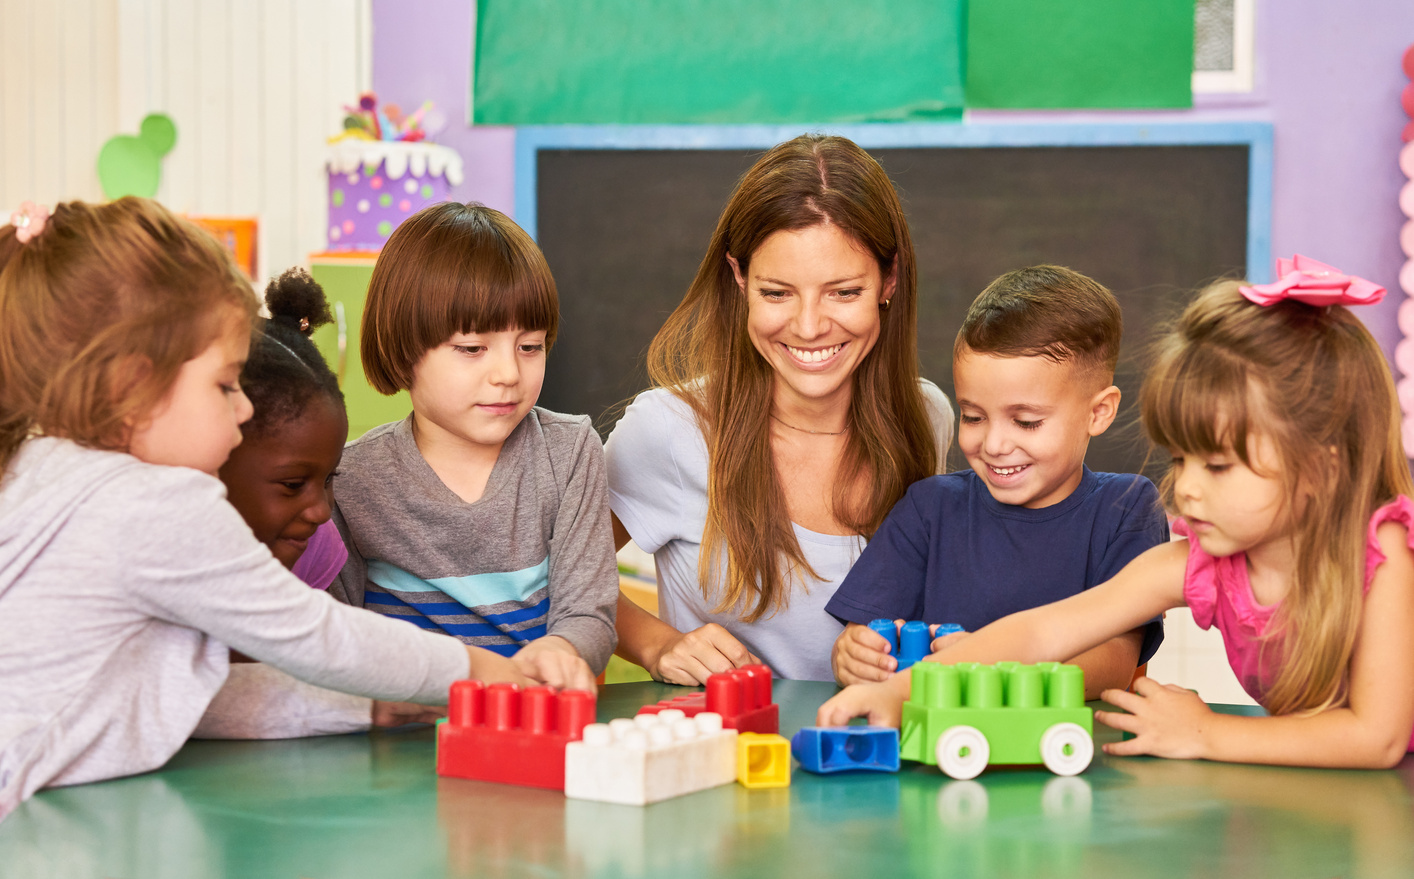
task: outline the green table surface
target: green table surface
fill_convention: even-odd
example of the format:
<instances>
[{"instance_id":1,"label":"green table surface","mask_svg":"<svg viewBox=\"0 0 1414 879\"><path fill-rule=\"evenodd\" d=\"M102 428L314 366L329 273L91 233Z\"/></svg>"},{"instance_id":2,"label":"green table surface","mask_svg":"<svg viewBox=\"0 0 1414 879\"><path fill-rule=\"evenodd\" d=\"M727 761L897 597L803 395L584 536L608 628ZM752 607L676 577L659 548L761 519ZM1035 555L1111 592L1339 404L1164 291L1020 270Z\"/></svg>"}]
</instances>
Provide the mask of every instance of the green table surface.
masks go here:
<instances>
[{"instance_id":1,"label":"green table surface","mask_svg":"<svg viewBox=\"0 0 1414 879\"><path fill-rule=\"evenodd\" d=\"M1389 771L1303 770L1098 755L1086 774L1063 780L1039 768L993 768L969 783L950 781L933 768L908 763L900 774L812 775L796 768L790 788L752 791L733 784L641 808L568 800L556 792L436 777L431 729L272 742L190 742L160 772L39 794L0 825L0 876L126 879L225 877L339 879L343 877L546 876L604 877L787 876L817 877L1006 876L1124 877L1139 876L1414 876L1414 758ZM776 685L783 735L813 722L815 710L835 689L830 684L782 681ZM599 719L625 716L682 688L635 682L601 689ZM1113 741L1118 734L1097 724L1097 740Z\"/></svg>"}]
</instances>

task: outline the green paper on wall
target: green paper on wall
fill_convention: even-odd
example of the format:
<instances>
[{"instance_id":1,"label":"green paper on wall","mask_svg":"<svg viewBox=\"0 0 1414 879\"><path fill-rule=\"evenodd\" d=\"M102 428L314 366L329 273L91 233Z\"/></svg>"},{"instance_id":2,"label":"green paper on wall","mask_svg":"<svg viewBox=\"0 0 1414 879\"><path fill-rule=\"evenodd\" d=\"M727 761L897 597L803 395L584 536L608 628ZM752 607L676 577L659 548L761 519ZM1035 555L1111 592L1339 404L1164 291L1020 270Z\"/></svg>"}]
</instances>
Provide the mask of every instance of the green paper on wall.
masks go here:
<instances>
[{"instance_id":1,"label":"green paper on wall","mask_svg":"<svg viewBox=\"0 0 1414 879\"><path fill-rule=\"evenodd\" d=\"M1194 0L1085 0L1076 3L1053 0L972 0L967 6L967 106L977 108L1171 108L1192 106L1191 77L1193 66Z\"/></svg>"},{"instance_id":2,"label":"green paper on wall","mask_svg":"<svg viewBox=\"0 0 1414 879\"><path fill-rule=\"evenodd\" d=\"M161 159L174 147L177 135L174 122L164 114L150 114L141 121L139 136L116 135L106 141L99 153L97 168L101 186L107 199L115 199L130 195L152 198L160 187L161 171Z\"/></svg>"},{"instance_id":3,"label":"green paper on wall","mask_svg":"<svg viewBox=\"0 0 1414 879\"><path fill-rule=\"evenodd\" d=\"M963 0L479 0L473 107L474 123L512 125L574 123L806 123L959 119L963 105L961 33Z\"/></svg>"}]
</instances>

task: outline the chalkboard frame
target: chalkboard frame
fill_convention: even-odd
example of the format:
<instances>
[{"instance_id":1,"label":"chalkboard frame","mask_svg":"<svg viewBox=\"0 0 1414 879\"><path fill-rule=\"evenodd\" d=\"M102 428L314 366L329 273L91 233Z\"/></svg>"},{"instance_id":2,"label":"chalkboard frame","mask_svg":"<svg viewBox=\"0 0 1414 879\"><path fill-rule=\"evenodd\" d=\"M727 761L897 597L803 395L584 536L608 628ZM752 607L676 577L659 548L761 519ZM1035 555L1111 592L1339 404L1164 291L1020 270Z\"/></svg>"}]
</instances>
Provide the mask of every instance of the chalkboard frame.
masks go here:
<instances>
[{"instance_id":1,"label":"chalkboard frame","mask_svg":"<svg viewBox=\"0 0 1414 879\"><path fill-rule=\"evenodd\" d=\"M537 236L539 151L547 149L662 149L766 149L808 130L845 136L867 149L919 148L1236 145L1249 148L1247 252L1248 277L1258 284L1272 281L1271 232L1273 164L1273 126L1267 122L1227 122L1097 123L961 123L872 124L811 126L793 125L578 125L517 127L515 145L515 219L533 238Z\"/></svg>"}]
</instances>

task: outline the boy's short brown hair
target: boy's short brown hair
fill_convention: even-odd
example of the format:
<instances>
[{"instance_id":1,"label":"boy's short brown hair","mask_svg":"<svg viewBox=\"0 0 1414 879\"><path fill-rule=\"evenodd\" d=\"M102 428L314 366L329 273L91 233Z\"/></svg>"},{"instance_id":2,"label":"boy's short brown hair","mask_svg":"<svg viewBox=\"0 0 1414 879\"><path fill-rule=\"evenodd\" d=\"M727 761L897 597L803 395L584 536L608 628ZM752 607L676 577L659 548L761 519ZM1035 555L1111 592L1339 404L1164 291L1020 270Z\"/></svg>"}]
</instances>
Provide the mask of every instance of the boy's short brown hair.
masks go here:
<instances>
[{"instance_id":1,"label":"boy's short brown hair","mask_svg":"<svg viewBox=\"0 0 1414 879\"><path fill-rule=\"evenodd\" d=\"M505 214L480 204L445 202L421 210L397 227L380 253L371 278L363 318L360 351L366 378L379 393L392 394L411 387L414 367L426 353L458 333L495 332L513 329L546 331L546 350L554 344L559 318L557 290L545 258L533 240Z\"/></svg>"},{"instance_id":2,"label":"boy's short brown hair","mask_svg":"<svg viewBox=\"0 0 1414 879\"><path fill-rule=\"evenodd\" d=\"M961 353L964 346L974 352L1010 357L1044 356L1058 363L1071 361L1081 372L1103 374L1107 384L1112 381L1118 359L1122 332L1122 316L1118 302L1107 288L1090 278L1065 267L1041 265L1008 272L991 283L972 303L955 340L954 359Z\"/></svg>"}]
</instances>

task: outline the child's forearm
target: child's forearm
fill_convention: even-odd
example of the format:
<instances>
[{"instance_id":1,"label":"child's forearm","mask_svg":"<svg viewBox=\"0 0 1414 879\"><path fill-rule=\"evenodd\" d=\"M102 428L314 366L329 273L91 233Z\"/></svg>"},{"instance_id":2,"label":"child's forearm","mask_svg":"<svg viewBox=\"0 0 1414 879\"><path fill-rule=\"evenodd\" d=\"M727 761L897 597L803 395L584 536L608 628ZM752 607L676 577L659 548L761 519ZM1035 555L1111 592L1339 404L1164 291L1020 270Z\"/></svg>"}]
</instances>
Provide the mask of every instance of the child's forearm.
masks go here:
<instances>
[{"instance_id":1,"label":"child's forearm","mask_svg":"<svg viewBox=\"0 0 1414 879\"><path fill-rule=\"evenodd\" d=\"M1144 636L1144 628L1142 627L1116 637L1067 660L1084 671L1086 700L1098 699L1102 691L1109 689L1127 689L1135 673Z\"/></svg>"},{"instance_id":2,"label":"child's forearm","mask_svg":"<svg viewBox=\"0 0 1414 879\"><path fill-rule=\"evenodd\" d=\"M1391 768L1403 759L1409 744L1409 735L1393 736L1362 724L1349 709L1334 709L1315 716L1305 717L1288 716L1264 718L1218 715L1205 744L1205 759L1222 761L1339 768Z\"/></svg>"}]
</instances>

